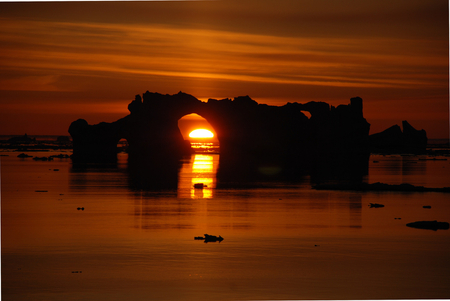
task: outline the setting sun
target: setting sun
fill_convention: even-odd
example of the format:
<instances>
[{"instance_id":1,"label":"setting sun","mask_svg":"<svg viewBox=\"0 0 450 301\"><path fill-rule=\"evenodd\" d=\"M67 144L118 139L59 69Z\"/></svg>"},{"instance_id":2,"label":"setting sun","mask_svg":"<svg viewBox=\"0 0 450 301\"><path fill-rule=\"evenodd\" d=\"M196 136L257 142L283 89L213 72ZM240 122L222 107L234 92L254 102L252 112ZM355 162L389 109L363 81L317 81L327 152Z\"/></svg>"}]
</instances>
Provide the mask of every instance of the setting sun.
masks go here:
<instances>
[{"instance_id":1,"label":"setting sun","mask_svg":"<svg viewBox=\"0 0 450 301\"><path fill-rule=\"evenodd\" d=\"M214 136L214 134L210 131L206 129L196 129L189 133L189 137L192 138L213 138Z\"/></svg>"}]
</instances>

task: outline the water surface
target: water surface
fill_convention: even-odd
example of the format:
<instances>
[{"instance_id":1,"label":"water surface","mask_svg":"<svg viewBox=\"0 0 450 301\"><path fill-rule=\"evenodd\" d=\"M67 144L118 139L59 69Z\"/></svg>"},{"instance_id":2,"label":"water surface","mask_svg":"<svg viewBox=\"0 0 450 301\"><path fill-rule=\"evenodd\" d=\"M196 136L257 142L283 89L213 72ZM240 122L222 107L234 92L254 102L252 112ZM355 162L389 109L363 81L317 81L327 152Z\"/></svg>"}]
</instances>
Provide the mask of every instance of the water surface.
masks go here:
<instances>
[{"instance_id":1,"label":"water surface","mask_svg":"<svg viewBox=\"0 0 450 301\"><path fill-rule=\"evenodd\" d=\"M1 158L2 213L2 300L226 300L287 299L349 299L450 298L449 275L450 230L431 231L406 227L406 223L422 220L450 221L450 195L442 193L319 191L310 188L308 177L296 183L263 183L256 188L217 189L216 173L219 155L195 155L185 162L180 172L178 190L143 191L130 188L125 154L119 154L118 168L73 168L68 158L45 162L17 158L16 152L4 152ZM421 160L429 157L397 156L372 156L366 182L407 183L430 187L450 186L450 162L442 160ZM221 243L206 243L193 239L206 233L225 237ZM193 189L195 182L208 185L203 190ZM369 208L368 203L383 203L384 208ZM39 156L54 154L49 152L32 154Z\"/></svg>"}]
</instances>

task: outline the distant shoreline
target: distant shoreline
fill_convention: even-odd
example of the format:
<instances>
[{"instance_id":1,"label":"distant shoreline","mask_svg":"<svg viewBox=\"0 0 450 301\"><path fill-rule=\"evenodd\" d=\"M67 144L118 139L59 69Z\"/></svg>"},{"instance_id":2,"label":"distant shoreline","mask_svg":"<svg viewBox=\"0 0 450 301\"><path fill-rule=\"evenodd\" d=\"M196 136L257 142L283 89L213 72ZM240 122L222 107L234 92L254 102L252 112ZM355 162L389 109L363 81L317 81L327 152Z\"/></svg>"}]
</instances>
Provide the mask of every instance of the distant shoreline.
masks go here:
<instances>
[{"instance_id":1,"label":"distant shoreline","mask_svg":"<svg viewBox=\"0 0 450 301\"><path fill-rule=\"evenodd\" d=\"M41 141L56 140L57 138L58 137L63 136L67 136L71 138L69 134L65 134L67 135L28 135L28 137L32 138L36 138L37 141ZM427 146L433 145L437 145L450 144L450 139L448 138L440 138L438 139L428 139ZM0 135L0 142L5 142L9 139L13 137L16 137L23 136L23 134L19 134L17 135Z\"/></svg>"},{"instance_id":2,"label":"distant shoreline","mask_svg":"<svg viewBox=\"0 0 450 301\"><path fill-rule=\"evenodd\" d=\"M26 135L31 138L36 138L37 141L53 141L57 139L58 137L65 136L69 137L71 139L70 135L68 134L64 135ZM19 137L24 135L25 134L21 134L17 135L0 135L0 142L4 143L8 141L8 139L15 137Z\"/></svg>"}]
</instances>

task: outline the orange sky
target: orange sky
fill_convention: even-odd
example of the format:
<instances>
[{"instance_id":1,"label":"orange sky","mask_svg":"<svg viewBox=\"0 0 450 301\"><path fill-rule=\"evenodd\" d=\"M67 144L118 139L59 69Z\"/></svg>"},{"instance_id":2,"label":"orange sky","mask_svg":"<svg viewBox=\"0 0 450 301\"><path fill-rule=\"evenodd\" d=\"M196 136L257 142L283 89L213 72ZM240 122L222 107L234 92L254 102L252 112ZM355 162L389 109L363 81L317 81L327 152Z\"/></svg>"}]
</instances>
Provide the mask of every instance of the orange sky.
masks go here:
<instances>
[{"instance_id":1,"label":"orange sky","mask_svg":"<svg viewBox=\"0 0 450 301\"><path fill-rule=\"evenodd\" d=\"M223 0L212 1L11 3L0 3L0 134L42 134L65 135L71 122L82 117L92 124L104 121L111 122L128 114L127 105L136 95L147 91L173 94L181 90L203 100L248 95L260 103L283 105L288 102L326 101L334 105L349 103L350 97L359 96L364 99L364 115L371 125L371 134L407 119L417 129L426 129L429 138L446 138L449 134L449 48L448 1L402 1L353 1L313 0L309 1Z\"/></svg>"}]
</instances>

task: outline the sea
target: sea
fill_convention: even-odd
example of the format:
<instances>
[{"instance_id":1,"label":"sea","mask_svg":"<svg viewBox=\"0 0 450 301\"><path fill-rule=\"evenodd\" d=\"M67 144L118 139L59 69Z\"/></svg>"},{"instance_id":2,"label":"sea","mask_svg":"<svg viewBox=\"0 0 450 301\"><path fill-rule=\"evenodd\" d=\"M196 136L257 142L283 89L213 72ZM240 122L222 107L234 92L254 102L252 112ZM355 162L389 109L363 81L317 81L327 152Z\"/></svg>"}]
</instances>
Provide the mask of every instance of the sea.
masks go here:
<instances>
[{"instance_id":1,"label":"sea","mask_svg":"<svg viewBox=\"0 0 450 301\"><path fill-rule=\"evenodd\" d=\"M29 158L16 157L23 151L4 149L0 151L1 185L1 278L2 300L279 300L297 300L428 299L450 299L450 230L434 230L411 228L405 224L417 221L435 221L450 222L450 194L441 192L385 192L314 190L307 175L295 182L273 182L238 188L217 188L217 175L220 153L197 153L185 159L179 172L177 190L137 190L131 187L127 170L127 153L118 153L118 166L107 168L96 166L80 169L73 166L71 160L62 156L46 161L31 158L71 153L71 149L32 151ZM362 180L368 183L409 184L428 187L450 187L450 158L446 152L430 155L371 155L369 163L369 174ZM205 234L221 236L223 241L209 242L195 238ZM194 188L195 183L204 183L203 189ZM371 203L381 204L385 207L370 207Z\"/></svg>"}]
</instances>

